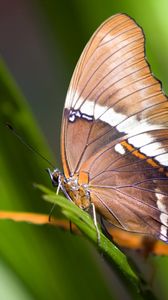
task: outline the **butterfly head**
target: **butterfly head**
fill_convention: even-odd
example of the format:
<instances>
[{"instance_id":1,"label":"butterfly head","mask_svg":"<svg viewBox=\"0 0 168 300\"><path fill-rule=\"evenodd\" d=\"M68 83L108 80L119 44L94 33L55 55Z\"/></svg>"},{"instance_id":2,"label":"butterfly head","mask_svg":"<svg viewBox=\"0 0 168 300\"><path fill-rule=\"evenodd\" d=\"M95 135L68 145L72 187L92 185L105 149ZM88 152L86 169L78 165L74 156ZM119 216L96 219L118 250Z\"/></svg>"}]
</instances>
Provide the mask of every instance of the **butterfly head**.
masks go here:
<instances>
[{"instance_id":1,"label":"butterfly head","mask_svg":"<svg viewBox=\"0 0 168 300\"><path fill-rule=\"evenodd\" d=\"M51 180L54 187L58 187L60 185L61 179L65 176L63 176L62 172L59 171L59 169L54 169L54 171L51 171L49 168L45 170L47 171L49 175Z\"/></svg>"},{"instance_id":2,"label":"butterfly head","mask_svg":"<svg viewBox=\"0 0 168 300\"><path fill-rule=\"evenodd\" d=\"M61 188L61 189L65 195L69 200L74 202L76 205L82 209L86 209L90 207L90 202L91 204L90 197L90 193L86 184L79 184L78 179L78 177L72 177L66 178L63 173L58 170L60 169L55 169L53 172L49 169L47 169L47 173L48 172L52 182L53 186Z\"/></svg>"}]
</instances>

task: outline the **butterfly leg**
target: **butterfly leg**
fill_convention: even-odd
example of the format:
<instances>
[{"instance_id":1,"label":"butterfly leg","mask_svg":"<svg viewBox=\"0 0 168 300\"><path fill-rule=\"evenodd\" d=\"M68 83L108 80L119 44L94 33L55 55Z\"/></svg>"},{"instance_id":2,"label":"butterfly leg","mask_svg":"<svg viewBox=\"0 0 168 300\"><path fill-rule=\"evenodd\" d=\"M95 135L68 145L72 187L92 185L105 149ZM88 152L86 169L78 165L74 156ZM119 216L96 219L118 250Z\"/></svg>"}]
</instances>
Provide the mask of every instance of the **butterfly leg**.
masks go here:
<instances>
[{"instance_id":1,"label":"butterfly leg","mask_svg":"<svg viewBox=\"0 0 168 300\"><path fill-rule=\"evenodd\" d=\"M53 174L48 167L47 171L51 179L53 186L56 186L56 184L54 180ZM58 184L56 192L56 195L58 195L61 188L61 182L58 176ZM54 203L50 211L49 216L49 222L50 222L52 214L56 205L55 203Z\"/></svg>"},{"instance_id":2,"label":"butterfly leg","mask_svg":"<svg viewBox=\"0 0 168 300\"><path fill-rule=\"evenodd\" d=\"M54 187L55 185L55 183L53 178L53 174L49 168L46 169L46 170L49 175L50 178L53 185ZM51 221L51 217L55 207L55 203L54 203L49 213L49 223ZM59 184L57 188L56 194L58 194L60 188Z\"/></svg>"},{"instance_id":3,"label":"butterfly leg","mask_svg":"<svg viewBox=\"0 0 168 300\"><path fill-rule=\"evenodd\" d=\"M55 203L54 203L49 213L49 223L51 221L51 217L53 212L56 205Z\"/></svg>"},{"instance_id":4,"label":"butterfly leg","mask_svg":"<svg viewBox=\"0 0 168 300\"><path fill-rule=\"evenodd\" d=\"M94 223L97 233L97 237L98 245L100 245L100 232L98 226L96 214L96 211L94 203L91 203L92 207L93 215L93 219Z\"/></svg>"}]
</instances>

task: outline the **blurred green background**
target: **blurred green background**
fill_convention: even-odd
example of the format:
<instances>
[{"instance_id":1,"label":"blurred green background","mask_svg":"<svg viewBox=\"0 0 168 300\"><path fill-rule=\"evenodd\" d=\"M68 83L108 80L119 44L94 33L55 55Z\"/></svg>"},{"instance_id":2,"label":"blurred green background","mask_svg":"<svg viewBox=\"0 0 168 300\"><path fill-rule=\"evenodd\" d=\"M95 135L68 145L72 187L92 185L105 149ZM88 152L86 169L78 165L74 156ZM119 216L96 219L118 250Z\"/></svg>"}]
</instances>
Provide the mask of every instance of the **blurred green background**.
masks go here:
<instances>
[{"instance_id":1,"label":"blurred green background","mask_svg":"<svg viewBox=\"0 0 168 300\"><path fill-rule=\"evenodd\" d=\"M146 40L147 58L151 65L153 73L162 81L164 92L168 91L168 1L144 0L139 1L129 0L89 0L70 0L49 1L39 0L0 0L0 46L2 58L17 84L12 79L3 62L0 62L0 176L0 210L50 212L50 206L42 201L40 193L33 188L33 182L45 183L50 186L50 181L44 169L49 166L27 150L3 125L5 121L10 121L27 141L57 166L61 167L59 148L61 116L67 89L75 65L84 46L92 34L102 21L114 14L120 12L125 12L135 19L145 32ZM0 221L0 300L28 299L130 299L130 295L125 290L111 268L84 237L78 237L66 232L47 226L40 227L27 224L16 224L11 221ZM158 299L168 299L167 279L168 275L168 257L154 257L142 262L139 258L143 273L145 269L145 275ZM38 126L32 117L30 109L37 121Z\"/></svg>"}]
</instances>

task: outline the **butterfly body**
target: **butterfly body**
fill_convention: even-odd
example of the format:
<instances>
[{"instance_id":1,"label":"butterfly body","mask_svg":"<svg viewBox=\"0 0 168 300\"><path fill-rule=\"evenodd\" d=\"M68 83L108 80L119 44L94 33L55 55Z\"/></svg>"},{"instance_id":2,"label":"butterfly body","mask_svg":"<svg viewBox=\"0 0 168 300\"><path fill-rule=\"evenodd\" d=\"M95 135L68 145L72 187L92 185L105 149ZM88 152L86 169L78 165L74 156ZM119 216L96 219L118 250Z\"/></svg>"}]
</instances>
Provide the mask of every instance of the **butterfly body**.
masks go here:
<instances>
[{"instance_id":1,"label":"butterfly body","mask_svg":"<svg viewBox=\"0 0 168 300\"><path fill-rule=\"evenodd\" d=\"M168 100L161 88L161 84L152 74L145 56L144 41L144 35L142 30L133 19L123 13L111 17L102 24L93 35L84 50L75 69L68 91L63 112L61 139L61 154L64 174L54 171L51 176L69 199L84 210L93 204L97 212L111 223L124 230L151 235L168 243L168 126Z\"/></svg>"},{"instance_id":2,"label":"butterfly body","mask_svg":"<svg viewBox=\"0 0 168 300\"><path fill-rule=\"evenodd\" d=\"M79 182L79 177L78 175L71 177L67 178L60 172L56 169L52 174L51 172L51 176L53 184L54 185L58 185L71 202L72 200L76 205L82 209L86 209L85 210L89 208L91 204L91 200L90 195L88 184L85 183L81 184Z\"/></svg>"}]
</instances>

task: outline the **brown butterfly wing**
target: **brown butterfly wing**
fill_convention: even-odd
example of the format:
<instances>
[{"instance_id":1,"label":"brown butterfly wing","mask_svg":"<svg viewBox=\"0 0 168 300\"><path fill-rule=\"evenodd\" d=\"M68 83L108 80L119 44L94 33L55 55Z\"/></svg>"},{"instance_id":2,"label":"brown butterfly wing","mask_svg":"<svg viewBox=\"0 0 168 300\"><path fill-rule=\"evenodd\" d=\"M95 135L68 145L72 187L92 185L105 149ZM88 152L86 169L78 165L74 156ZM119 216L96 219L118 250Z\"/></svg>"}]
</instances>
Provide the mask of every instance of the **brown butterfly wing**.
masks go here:
<instances>
[{"instance_id":1,"label":"brown butterfly wing","mask_svg":"<svg viewBox=\"0 0 168 300\"><path fill-rule=\"evenodd\" d=\"M168 196L167 177L164 169L152 159L146 156L141 157L142 154L135 149L131 151L126 150L124 154L117 154L114 147L110 147L109 149L105 149L106 152L100 153L98 159L95 158L88 163L88 168L86 164L82 170L90 174L90 188L92 200L99 211L109 221L119 227L129 231L132 231L141 233L152 234L161 239L166 241L167 233L167 206ZM111 157L111 161L109 165L104 165L103 162L107 156Z\"/></svg>"},{"instance_id":2,"label":"brown butterfly wing","mask_svg":"<svg viewBox=\"0 0 168 300\"><path fill-rule=\"evenodd\" d=\"M112 223L127 230L152 234L166 241L167 233L167 209L168 193L166 169L168 165L168 143L167 139L168 127L168 104L166 96L162 92L160 83L152 75L144 54L144 37L141 29L128 15L120 14L109 19L97 30L85 48L74 72L66 99L62 127L62 157L64 172L66 177L84 172L89 173L89 186L92 200L101 214Z\"/></svg>"}]
</instances>

